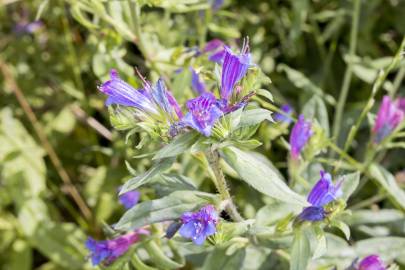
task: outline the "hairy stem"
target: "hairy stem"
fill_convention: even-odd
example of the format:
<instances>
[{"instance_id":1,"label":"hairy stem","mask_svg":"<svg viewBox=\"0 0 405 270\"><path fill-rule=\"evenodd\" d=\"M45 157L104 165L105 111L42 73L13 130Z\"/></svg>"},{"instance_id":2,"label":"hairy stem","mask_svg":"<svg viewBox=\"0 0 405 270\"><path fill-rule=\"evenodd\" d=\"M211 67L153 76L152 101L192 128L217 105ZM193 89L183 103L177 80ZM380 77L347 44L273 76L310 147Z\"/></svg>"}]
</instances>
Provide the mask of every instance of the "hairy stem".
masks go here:
<instances>
[{"instance_id":1,"label":"hairy stem","mask_svg":"<svg viewBox=\"0 0 405 270\"><path fill-rule=\"evenodd\" d=\"M243 221L242 217L239 213L232 199L228 189L225 177L219 163L220 159L219 154L217 150L210 149L207 153L207 158L211 169L215 177L214 182L219 193L220 193L221 199L227 202L226 206L226 210L233 220L238 222Z\"/></svg>"}]
</instances>

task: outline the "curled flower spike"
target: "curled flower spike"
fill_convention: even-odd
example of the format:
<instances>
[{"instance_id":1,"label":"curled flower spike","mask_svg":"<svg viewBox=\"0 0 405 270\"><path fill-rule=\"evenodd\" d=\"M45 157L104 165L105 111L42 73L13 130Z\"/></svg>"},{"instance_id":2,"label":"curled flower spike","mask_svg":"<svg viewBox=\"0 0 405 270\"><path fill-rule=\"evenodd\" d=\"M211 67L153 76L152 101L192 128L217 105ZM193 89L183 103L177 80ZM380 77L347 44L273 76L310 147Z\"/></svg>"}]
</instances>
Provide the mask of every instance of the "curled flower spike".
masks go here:
<instances>
[{"instance_id":1,"label":"curled flower spike","mask_svg":"<svg viewBox=\"0 0 405 270\"><path fill-rule=\"evenodd\" d=\"M140 229L110 240L97 241L90 237L87 240L85 244L90 253L89 258L90 256L93 266L101 264L108 265L115 261L119 257L126 253L130 246L137 242L139 239L139 235L144 234L149 234L148 230Z\"/></svg>"},{"instance_id":2,"label":"curled flower spike","mask_svg":"<svg viewBox=\"0 0 405 270\"><path fill-rule=\"evenodd\" d=\"M318 221L323 220L326 216L324 206L333 201L339 198L342 194L341 187L340 189L341 182L335 185L332 182L331 175L323 171L320 171L321 178L317 182L312 189L307 198L307 201L312 205L305 208L298 217L301 220L314 221Z\"/></svg>"},{"instance_id":3,"label":"curled flower spike","mask_svg":"<svg viewBox=\"0 0 405 270\"><path fill-rule=\"evenodd\" d=\"M140 192L135 190L133 190L125 193L119 196L119 201L126 209L130 209L131 208L137 204L140 198Z\"/></svg>"},{"instance_id":4,"label":"curled flower spike","mask_svg":"<svg viewBox=\"0 0 405 270\"><path fill-rule=\"evenodd\" d=\"M190 69L192 76L191 83L193 90L197 92L197 93L201 95L202 94L206 92L206 86L202 80L201 79L198 73L192 68L190 68Z\"/></svg>"},{"instance_id":5,"label":"curled flower spike","mask_svg":"<svg viewBox=\"0 0 405 270\"><path fill-rule=\"evenodd\" d=\"M247 41L241 50L240 54L234 54L230 48L225 47L225 54L222 68L221 89L221 97L226 100L229 101L232 95L233 90L235 86L247 73L248 69L251 65L251 55L249 52L249 47Z\"/></svg>"},{"instance_id":6,"label":"curled flower spike","mask_svg":"<svg viewBox=\"0 0 405 270\"><path fill-rule=\"evenodd\" d=\"M375 135L374 143L379 143L395 129L403 120L405 116L405 98L394 100L393 102L389 96L384 96L380 107L378 112L375 124L372 131Z\"/></svg>"},{"instance_id":7,"label":"curled flower spike","mask_svg":"<svg viewBox=\"0 0 405 270\"><path fill-rule=\"evenodd\" d=\"M381 258L377 255L369 255L361 260L359 263L357 270L385 270L387 269L384 264L384 263Z\"/></svg>"},{"instance_id":8,"label":"curled flower spike","mask_svg":"<svg viewBox=\"0 0 405 270\"><path fill-rule=\"evenodd\" d=\"M190 239L197 245L202 245L207 237L216 233L216 225L218 221L218 216L215 209L212 205L206 205L197 212L187 212L182 215L181 220L182 225L179 230L180 235L185 238Z\"/></svg>"},{"instance_id":9,"label":"curled flower spike","mask_svg":"<svg viewBox=\"0 0 405 270\"><path fill-rule=\"evenodd\" d=\"M285 113L286 114L277 113L274 115L274 119L275 121L284 123L289 124L293 121L292 120L291 116L293 112L293 108L288 104L285 104L281 106L281 111Z\"/></svg>"},{"instance_id":10,"label":"curled flower spike","mask_svg":"<svg viewBox=\"0 0 405 270\"><path fill-rule=\"evenodd\" d=\"M223 113L217 105L217 102L215 97L211 92L207 92L202 95L196 98L192 99L187 102L187 106L189 111L184 118L182 123L198 131L202 134L206 136L211 136L211 131L215 123L223 114Z\"/></svg>"},{"instance_id":11,"label":"curled flower spike","mask_svg":"<svg viewBox=\"0 0 405 270\"><path fill-rule=\"evenodd\" d=\"M303 115L300 115L298 120L297 122L292 129L290 137L291 155L293 159L297 159L310 138L313 134L312 128L311 126L311 122L305 120Z\"/></svg>"}]
</instances>

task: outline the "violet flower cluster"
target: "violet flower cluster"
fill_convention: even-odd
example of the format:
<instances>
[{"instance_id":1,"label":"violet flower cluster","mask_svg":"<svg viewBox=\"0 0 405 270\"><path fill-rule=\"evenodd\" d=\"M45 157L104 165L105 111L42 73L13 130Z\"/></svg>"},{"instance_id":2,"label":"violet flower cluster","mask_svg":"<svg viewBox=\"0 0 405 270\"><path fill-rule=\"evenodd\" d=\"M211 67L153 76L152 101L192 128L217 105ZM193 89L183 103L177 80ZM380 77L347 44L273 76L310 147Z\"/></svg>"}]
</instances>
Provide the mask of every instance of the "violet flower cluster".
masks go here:
<instances>
[{"instance_id":1,"label":"violet flower cluster","mask_svg":"<svg viewBox=\"0 0 405 270\"><path fill-rule=\"evenodd\" d=\"M312 135L313 135L312 126L311 122L305 120L303 115L300 115L297 122L294 126L292 130L290 135L290 139L291 155L293 159L298 159L298 157Z\"/></svg>"},{"instance_id":2,"label":"violet flower cluster","mask_svg":"<svg viewBox=\"0 0 405 270\"><path fill-rule=\"evenodd\" d=\"M380 107L378 112L375 124L372 130L373 134L375 135L374 142L377 143L381 142L385 137L392 133L393 130L404 120L405 114L405 98L401 98L394 101L388 96L384 96Z\"/></svg>"},{"instance_id":3,"label":"violet flower cluster","mask_svg":"<svg viewBox=\"0 0 405 270\"><path fill-rule=\"evenodd\" d=\"M335 185L332 183L332 179L330 174L320 170L320 175L321 177L312 189L307 198L307 200L311 205L311 206L304 208L298 217L299 220L314 221L320 221L324 219L327 215L327 214L324 208L327 204L338 199L342 194L341 187L340 189L341 181Z\"/></svg>"},{"instance_id":4,"label":"violet flower cluster","mask_svg":"<svg viewBox=\"0 0 405 270\"><path fill-rule=\"evenodd\" d=\"M179 230L180 235L185 238L190 239L197 245L202 245L208 236L210 236L216 233L216 226L218 222L218 216L215 209L212 205L207 205L196 212L187 212L182 215L181 220L182 225Z\"/></svg>"},{"instance_id":5,"label":"violet flower cluster","mask_svg":"<svg viewBox=\"0 0 405 270\"><path fill-rule=\"evenodd\" d=\"M116 104L135 108L137 111L137 117L144 121L148 120L165 122L170 126L169 130L169 135L174 136L177 132L170 132L175 127L189 127L196 130L205 136L211 136L212 129L219 118L224 115L246 105L248 98L244 98L231 105L231 98L235 87L246 74L248 69L251 65L251 56L249 52L249 47L246 42L239 54L234 54L231 49L225 46L223 50L223 55L221 86L221 99L216 98L213 94L207 91L205 85L196 72L192 69L192 86L201 96L187 101L186 105L189 112L184 117L179 105L171 93L167 89L162 79L159 79L155 86L151 86L148 82L144 81L144 85L142 89L135 89L120 78L116 71L112 70L110 74L111 78L109 81L105 82L99 87L100 91L109 96L105 105ZM205 50L217 50L218 42L212 42L210 46Z\"/></svg>"},{"instance_id":6,"label":"violet flower cluster","mask_svg":"<svg viewBox=\"0 0 405 270\"><path fill-rule=\"evenodd\" d=\"M144 229L140 229L135 231L134 231L110 240L97 241L90 237L86 240L86 247L90 252L89 258L90 257L93 265L97 265L101 264L108 265L115 261L119 257L126 253L129 248L135 243L139 241L141 234L146 235L150 233Z\"/></svg>"}]
</instances>

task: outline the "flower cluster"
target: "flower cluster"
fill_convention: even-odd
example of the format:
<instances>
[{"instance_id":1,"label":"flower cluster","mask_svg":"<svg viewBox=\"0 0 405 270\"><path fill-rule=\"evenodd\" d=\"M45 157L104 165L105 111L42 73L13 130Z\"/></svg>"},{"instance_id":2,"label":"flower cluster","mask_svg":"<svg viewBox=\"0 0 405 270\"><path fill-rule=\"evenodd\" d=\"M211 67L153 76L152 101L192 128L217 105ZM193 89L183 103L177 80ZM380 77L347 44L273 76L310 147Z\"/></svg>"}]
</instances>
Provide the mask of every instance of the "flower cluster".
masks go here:
<instances>
[{"instance_id":1,"label":"flower cluster","mask_svg":"<svg viewBox=\"0 0 405 270\"><path fill-rule=\"evenodd\" d=\"M215 209L212 205L206 205L197 212L187 212L182 215L181 220L182 225L179 230L180 235L185 238L190 239L197 245L202 245L207 237L216 233L216 227L218 220L218 216Z\"/></svg>"},{"instance_id":2,"label":"flower cluster","mask_svg":"<svg viewBox=\"0 0 405 270\"><path fill-rule=\"evenodd\" d=\"M389 96L384 96L380 107L378 112L375 124L372 130L375 136L374 140L375 144L380 142L387 136L404 120L405 114L405 98L398 99L393 102Z\"/></svg>"},{"instance_id":3,"label":"flower cluster","mask_svg":"<svg viewBox=\"0 0 405 270\"><path fill-rule=\"evenodd\" d=\"M311 205L311 206L304 208L298 217L300 220L313 221L320 221L324 219L327 214L324 208L327 204L339 198L343 194L340 188L341 182L340 182L335 185L332 182L331 175L321 170L320 174L321 178L315 185L312 189L307 198L307 200Z\"/></svg>"},{"instance_id":4,"label":"flower cluster","mask_svg":"<svg viewBox=\"0 0 405 270\"><path fill-rule=\"evenodd\" d=\"M98 265L100 264L109 265L119 257L126 253L129 248L140 239L140 235L144 234L145 235L149 234L148 230L140 229L123 235L111 240L97 241L92 238L88 238L86 242L86 247L90 252L89 258L90 257L93 265Z\"/></svg>"}]
</instances>

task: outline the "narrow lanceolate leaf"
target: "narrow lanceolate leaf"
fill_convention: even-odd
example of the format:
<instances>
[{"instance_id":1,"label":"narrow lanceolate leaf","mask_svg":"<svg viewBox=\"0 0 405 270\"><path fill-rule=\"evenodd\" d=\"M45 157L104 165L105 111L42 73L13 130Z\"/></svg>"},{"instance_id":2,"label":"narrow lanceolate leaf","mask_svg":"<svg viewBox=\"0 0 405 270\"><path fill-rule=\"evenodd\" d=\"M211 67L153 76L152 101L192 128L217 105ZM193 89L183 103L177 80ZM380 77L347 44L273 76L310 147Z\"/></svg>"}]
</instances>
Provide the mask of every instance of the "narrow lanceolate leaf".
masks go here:
<instances>
[{"instance_id":1,"label":"narrow lanceolate leaf","mask_svg":"<svg viewBox=\"0 0 405 270\"><path fill-rule=\"evenodd\" d=\"M167 196L160 199L142 202L143 203L138 204L126 212L115 226L116 229L121 230L133 230L149 224L165 221L177 219L186 211L193 211L206 204L213 203L217 200L217 196L212 194L194 191L176 191Z\"/></svg>"},{"instance_id":2,"label":"narrow lanceolate leaf","mask_svg":"<svg viewBox=\"0 0 405 270\"><path fill-rule=\"evenodd\" d=\"M197 141L198 137L198 133L196 132L191 132L184 134L180 135L173 140L172 142L165 146L160 150L159 150L153 158L154 160L159 159L176 156L186 151Z\"/></svg>"},{"instance_id":3,"label":"narrow lanceolate leaf","mask_svg":"<svg viewBox=\"0 0 405 270\"><path fill-rule=\"evenodd\" d=\"M236 250L233 254L226 254L228 249L222 248L217 248L210 253L205 260L202 270L210 270L214 269L229 270L240 269L241 266L245 258L246 253L245 249L240 249Z\"/></svg>"},{"instance_id":4,"label":"narrow lanceolate leaf","mask_svg":"<svg viewBox=\"0 0 405 270\"><path fill-rule=\"evenodd\" d=\"M301 229L296 231L293 242L291 253L290 270L306 270L311 255L310 244L310 243L306 235L304 230Z\"/></svg>"},{"instance_id":5,"label":"narrow lanceolate leaf","mask_svg":"<svg viewBox=\"0 0 405 270\"><path fill-rule=\"evenodd\" d=\"M152 166L149 170L144 173L133 178L132 178L125 183L120 192L120 194L133 190L151 181L154 177L170 168L173 163L175 159L173 158L167 158L161 160Z\"/></svg>"},{"instance_id":6,"label":"narrow lanceolate leaf","mask_svg":"<svg viewBox=\"0 0 405 270\"><path fill-rule=\"evenodd\" d=\"M236 170L240 177L258 191L276 199L290 203L305 206L308 204L304 198L290 189L280 177L277 171L258 158L253 154L234 147L229 147L222 150L222 154L229 165Z\"/></svg>"},{"instance_id":7,"label":"narrow lanceolate leaf","mask_svg":"<svg viewBox=\"0 0 405 270\"><path fill-rule=\"evenodd\" d=\"M405 193L398 185L393 175L388 171L382 167L376 164L372 164L370 167L369 172L373 178L378 184L382 186L388 194L391 200L396 206L402 210L405 210Z\"/></svg>"},{"instance_id":8,"label":"narrow lanceolate leaf","mask_svg":"<svg viewBox=\"0 0 405 270\"><path fill-rule=\"evenodd\" d=\"M352 173L344 175L338 178L341 179L343 181L341 185L342 192L343 194L341 198L346 201L348 200L351 195L356 189L359 183L360 175L359 171L354 173Z\"/></svg>"}]
</instances>

